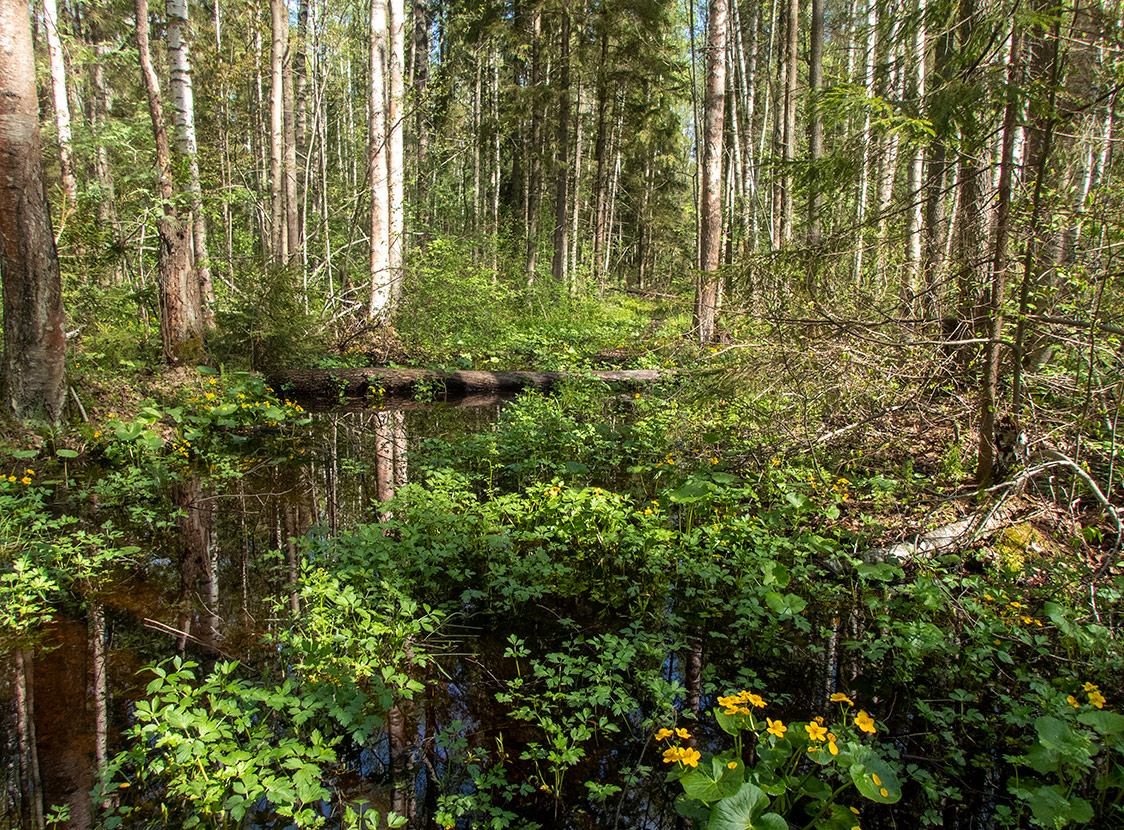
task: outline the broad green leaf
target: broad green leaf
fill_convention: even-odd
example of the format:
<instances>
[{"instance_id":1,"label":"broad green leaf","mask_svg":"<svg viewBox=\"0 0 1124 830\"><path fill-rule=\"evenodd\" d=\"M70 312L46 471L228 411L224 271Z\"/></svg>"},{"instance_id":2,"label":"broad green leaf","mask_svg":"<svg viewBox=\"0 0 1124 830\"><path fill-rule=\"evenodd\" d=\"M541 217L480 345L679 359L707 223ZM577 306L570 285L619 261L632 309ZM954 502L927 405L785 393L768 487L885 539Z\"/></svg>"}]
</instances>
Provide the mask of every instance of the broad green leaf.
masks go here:
<instances>
[{"instance_id":1,"label":"broad green leaf","mask_svg":"<svg viewBox=\"0 0 1124 830\"><path fill-rule=\"evenodd\" d=\"M1090 726L1102 735L1111 736L1124 732L1124 716L1114 712L1099 710L1090 710L1078 715L1077 719L1080 723Z\"/></svg>"},{"instance_id":2,"label":"broad green leaf","mask_svg":"<svg viewBox=\"0 0 1124 830\"><path fill-rule=\"evenodd\" d=\"M78 457L79 453L76 451L71 449L67 449L59 449L56 451L56 455L61 458L72 459Z\"/></svg>"},{"instance_id":3,"label":"broad green leaf","mask_svg":"<svg viewBox=\"0 0 1124 830\"><path fill-rule=\"evenodd\" d=\"M782 817L774 813L764 813L770 800L761 789L750 783L745 783L736 794L715 804L710 812L708 830L789 830L788 826Z\"/></svg>"},{"instance_id":4,"label":"broad green leaf","mask_svg":"<svg viewBox=\"0 0 1124 830\"><path fill-rule=\"evenodd\" d=\"M863 796L875 802L888 804L897 802L901 797L900 783L894 771L870 749L865 752L855 752L855 761L849 770L852 781Z\"/></svg>"},{"instance_id":5,"label":"broad green leaf","mask_svg":"<svg viewBox=\"0 0 1124 830\"><path fill-rule=\"evenodd\" d=\"M732 770L726 767L725 762L718 758L710 758L709 767L704 763L683 776L680 781L687 796L704 802L711 803L731 796L740 790L744 779L744 767L740 764Z\"/></svg>"}]
</instances>

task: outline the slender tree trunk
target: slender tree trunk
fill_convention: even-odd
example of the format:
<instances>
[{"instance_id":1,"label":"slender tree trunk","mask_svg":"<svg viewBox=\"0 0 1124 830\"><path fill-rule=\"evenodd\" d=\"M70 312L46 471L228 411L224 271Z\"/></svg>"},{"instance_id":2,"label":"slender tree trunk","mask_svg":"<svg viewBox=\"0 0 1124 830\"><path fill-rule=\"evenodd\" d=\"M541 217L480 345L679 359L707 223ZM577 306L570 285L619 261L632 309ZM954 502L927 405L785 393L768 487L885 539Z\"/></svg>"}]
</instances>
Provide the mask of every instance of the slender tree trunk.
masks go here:
<instances>
[{"instance_id":1,"label":"slender tree trunk","mask_svg":"<svg viewBox=\"0 0 1124 830\"><path fill-rule=\"evenodd\" d=\"M166 32L170 78L170 88L178 154L187 161L188 175L187 190L190 202L192 239L195 273L198 280L202 306L204 329L214 328L213 304L214 292L208 254L195 125L191 59L188 35L189 26L187 0L166 0L167 27Z\"/></svg>"},{"instance_id":2,"label":"slender tree trunk","mask_svg":"<svg viewBox=\"0 0 1124 830\"><path fill-rule=\"evenodd\" d=\"M369 7L370 40L368 113L369 122L368 167L371 193L370 232L370 299L368 315L371 319L380 318L389 311L391 296L389 220L390 209L387 176L388 137L386 120L387 28L387 11L386 0L370 0Z\"/></svg>"},{"instance_id":3,"label":"slender tree trunk","mask_svg":"<svg viewBox=\"0 0 1124 830\"><path fill-rule=\"evenodd\" d=\"M147 0L135 0L138 53L147 95L155 142L160 202L160 212L156 221L159 240L158 256L161 314L161 338L166 361L175 364L201 359L204 327L199 281L195 278L191 265L191 248L188 225L180 217L175 203L170 148L165 123L159 81L150 54Z\"/></svg>"},{"instance_id":4,"label":"slender tree trunk","mask_svg":"<svg viewBox=\"0 0 1124 830\"><path fill-rule=\"evenodd\" d=\"M809 153L810 172L809 179L809 223L808 230L809 262L807 292L815 298L817 290L817 271L822 232L821 227L822 194L819 185L818 167L823 155L823 128L820 102L823 86L823 71L824 5L823 0L811 0L811 26L809 46L809 94L810 98Z\"/></svg>"},{"instance_id":5,"label":"slender tree trunk","mask_svg":"<svg viewBox=\"0 0 1124 830\"><path fill-rule=\"evenodd\" d=\"M93 96L91 107L91 132L95 144L94 157L95 175L99 188L96 210L99 224L102 228L108 230L116 247L123 252L124 247L121 224L116 204L116 194L112 166L103 133L108 123L111 104L108 87L105 81L104 64L110 49L109 44L99 37L95 45L95 58L91 73ZM124 269L119 262L114 269L114 282L120 282Z\"/></svg>"},{"instance_id":6,"label":"slender tree trunk","mask_svg":"<svg viewBox=\"0 0 1124 830\"><path fill-rule=\"evenodd\" d=\"M909 165L907 182L908 212L905 268L902 281L901 310L904 317L912 314L922 265L922 233L924 225L925 199L923 195L924 147L919 143L913 148ZM926 0L916 0L917 29L914 39L914 67L911 83L910 98L917 101L918 112L922 112L926 89L926 33L925 16Z\"/></svg>"},{"instance_id":7,"label":"slender tree trunk","mask_svg":"<svg viewBox=\"0 0 1124 830\"><path fill-rule=\"evenodd\" d=\"M870 183L872 125L869 107L864 115L860 152L862 157L858 199L856 205L856 243L854 265L854 281L856 286L862 285L862 279L868 194ZM877 0L867 0L867 40L865 49L864 72L864 83L868 99L873 99L875 91L875 54L877 46L878 13Z\"/></svg>"},{"instance_id":8,"label":"slender tree trunk","mask_svg":"<svg viewBox=\"0 0 1124 830\"><path fill-rule=\"evenodd\" d=\"M980 403L979 451L976 481L983 487L989 487L992 482L996 457L995 429L1000 352L1000 341L1003 325L1003 301L1005 292L1008 261L1007 248L1012 186L1013 151L1019 103L1017 88L1021 66L1021 36L1016 27L1012 32L1008 68L1008 97L1002 126L1000 172L997 187L997 201L994 246L990 289L988 299L988 343L985 350L985 362L981 380Z\"/></svg>"},{"instance_id":9,"label":"slender tree trunk","mask_svg":"<svg viewBox=\"0 0 1124 830\"><path fill-rule=\"evenodd\" d=\"M594 265L593 278L600 290L603 285L603 269L602 259L605 246L607 213L608 141L611 127L608 55L609 44L608 33L608 22L603 20L600 24L602 28L598 69L597 106L597 126L594 144L594 174L593 261Z\"/></svg>"},{"instance_id":10,"label":"slender tree trunk","mask_svg":"<svg viewBox=\"0 0 1124 830\"><path fill-rule=\"evenodd\" d=\"M941 289L941 280L946 259L942 231L942 206L945 200L946 154L947 117L937 118L931 114L936 132L930 144L925 189L922 274L924 283L923 316L930 325L939 325L942 316ZM947 80L946 75L952 35L951 30L944 30L936 37L934 45L933 72L934 86L938 92L942 90Z\"/></svg>"},{"instance_id":11,"label":"slender tree trunk","mask_svg":"<svg viewBox=\"0 0 1124 830\"><path fill-rule=\"evenodd\" d=\"M289 256L283 182L284 136L284 57L288 36L288 9L284 0L270 0L272 27L271 56L270 131L270 184L271 206L271 260L277 264L286 264Z\"/></svg>"},{"instance_id":12,"label":"slender tree trunk","mask_svg":"<svg viewBox=\"0 0 1124 830\"><path fill-rule=\"evenodd\" d=\"M404 193L405 177L404 138L403 123L405 116L404 54L405 44L405 12L403 0L389 0L389 54L388 79L389 85L386 116L388 136L387 176L388 184L388 227L391 308L397 305L401 297L406 242Z\"/></svg>"},{"instance_id":13,"label":"slender tree trunk","mask_svg":"<svg viewBox=\"0 0 1124 830\"><path fill-rule=\"evenodd\" d=\"M59 158L64 197L63 220L67 213L74 210L77 200L77 184L71 161L72 149L71 114L68 99L65 63L58 23L58 16L56 0L43 0L44 26L48 48L48 53L52 92L59 146Z\"/></svg>"},{"instance_id":14,"label":"slender tree trunk","mask_svg":"<svg viewBox=\"0 0 1124 830\"><path fill-rule=\"evenodd\" d=\"M292 51L288 36L288 27L286 23L286 36L283 48L282 69L282 164L283 196L286 248L285 263L291 267L301 262L301 252L304 243L301 238L300 207L298 188L298 172L296 111ZM286 5L285 14L287 19L288 9Z\"/></svg>"},{"instance_id":15,"label":"slender tree trunk","mask_svg":"<svg viewBox=\"0 0 1124 830\"><path fill-rule=\"evenodd\" d=\"M532 108L529 147L528 203L526 225L526 269L528 286L534 282L538 248L538 229L542 184L542 135L543 109L542 92L544 61L541 30L542 10L537 6L531 11L532 59L531 96Z\"/></svg>"},{"instance_id":16,"label":"slender tree trunk","mask_svg":"<svg viewBox=\"0 0 1124 830\"><path fill-rule=\"evenodd\" d=\"M702 229L700 254L701 270L697 288L695 323L700 343L709 343L715 339L721 276L718 270L722 225L722 169L725 98L727 10L726 0L710 0L707 33L707 75L704 105L704 173L701 203L701 220Z\"/></svg>"},{"instance_id":17,"label":"slender tree trunk","mask_svg":"<svg viewBox=\"0 0 1124 830\"><path fill-rule=\"evenodd\" d=\"M4 103L0 111L0 277L3 299L3 370L0 376L3 411L21 421L44 420L56 425L62 417L66 394L64 317L61 295L61 278L42 170L38 104L28 5L22 0L0 0L0 98Z\"/></svg>"},{"instance_id":18,"label":"slender tree trunk","mask_svg":"<svg viewBox=\"0 0 1124 830\"><path fill-rule=\"evenodd\" d=\"M567 284L568 278L569 221L568 223L570 163L569 153L571 100L570 79L570 54L571 22L569 9L563 8L561 12L561 39L559 79L559 114L558 118L555 205L555 222L553 234L554 254L552 264L552 276L560 284Z\"/></svg>"},{"instance_id":19,"label":"slender tree trunk","mask_svg":"<svg viewBox=\"0 0 1124 830\"><path fill-rule=\"evenodd\" d=\"M781 215L781 240L785 245L792 240L794 207L794 172L796 153L796 106L798 73L799 41L799 0L789 0L786 29L787 36L784 125L783 184Z\"/></svg>"}]
</instances>

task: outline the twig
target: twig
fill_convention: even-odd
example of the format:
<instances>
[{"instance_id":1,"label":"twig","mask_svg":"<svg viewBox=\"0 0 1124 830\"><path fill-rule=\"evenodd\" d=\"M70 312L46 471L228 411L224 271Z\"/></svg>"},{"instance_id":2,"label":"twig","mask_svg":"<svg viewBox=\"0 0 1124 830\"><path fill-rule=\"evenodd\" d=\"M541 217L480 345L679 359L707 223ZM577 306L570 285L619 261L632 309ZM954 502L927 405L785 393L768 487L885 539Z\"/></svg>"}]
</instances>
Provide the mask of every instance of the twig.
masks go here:
<instances>
[{"instance_id":1,"label":"twig","mask_svg":"<svg viewBox=\"0 0 1124 830\"><path fill-rule=\"evenodd\" d=\"M229 660L236 662L237 658L211 643L206 642L195 636L185 631L180 630L159 621L153 620L145 617L143 621L146 627L159 632L190 640L196 644L212 650Z\"/></svg>"},{"instance_id":2,"label":"twig","mask_svg":"<svg viewBox=\"0 0 1124 830\"><path fill-rule=\"evenodd\" d=\"M70 385L69 391L84 423L89 423L89 419L74 387Z\"/></svg>"}]
</instances>

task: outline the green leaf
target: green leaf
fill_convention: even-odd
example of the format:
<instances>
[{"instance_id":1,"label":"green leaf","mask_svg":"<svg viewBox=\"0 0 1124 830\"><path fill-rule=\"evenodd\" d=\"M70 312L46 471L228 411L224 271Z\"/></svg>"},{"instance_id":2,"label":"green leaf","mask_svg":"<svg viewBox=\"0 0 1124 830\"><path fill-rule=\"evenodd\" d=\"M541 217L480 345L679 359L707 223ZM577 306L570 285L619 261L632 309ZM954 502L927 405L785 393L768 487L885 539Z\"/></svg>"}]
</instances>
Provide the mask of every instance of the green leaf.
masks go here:
<instances>
[{"instance_id":1,"label":"green leaf","mask_svg":"<svg viewBox=\"0 0 1124 830\"><path fill-rule=\"evenodd\" d=\"M896 803L901 797L900 783L894 771L872 750L864 747L864 751L854 751L855 760L849 770L852 781L863 796L875 802L887 804Z\"/></svg>"},{"instance_id":2,"label":"green leaf","mask_svg":"<svg viewBox=\"0 0 1124 830\"><path fill-rule=\"evenodd\" d=\"M1124 715L1108 711L1098 710L1090 710L1078 715L1077 720L1084 725L1090 726L1104 736L1113 736L1124 732Z\"/></svg>"},{"instance_id":3,"label":"green leaf","mask_svg":"<svg viewBox=\"0 0 1124 830\"><path fill-rule=\"evenodd\" d=\"M711 758L708 770L705 764L692 770L680 779L686 795L691 798L710 803L729 797L738 792L744 780L744 768L740 763L734 770L729 770L720 758Z\"/></svg>"},{"instance_id":4,"label":"green leaf","mask_svg":"<svg viewBox=\"0 0 1124 830\"><path fill-rule=\"evenodd\" d=\"M72 459L78 457L79 453L76 451L71 449L67 449L59 449L56 451L56 455L61 458Z\"/></svg>"},{"instance_id":5,"label":"green leaf","mask_svg":"<svg viewBox=\"0 0 1124 830\"><path fill-rule=\"evenodd\" d=\"M34 450L19 450L12 453L15 458L23 460L35 458L38 452Z\"/></svg>"},{"instance_id":6,"label":"green leaf","mask_svg":"<svg viewBox=\"0 0 1124 830\"><path fill-rule=\"evenodd\" d=\"M802 612L807 607L807 601L797 595L791 593L783 594L771 591L766 593L764 598L767 606L779 616L794 616Z\"/></svg>"},{"instance_id":7,"label":"green leaf","mask_svg":"<svg viewBox=\"0 0 1124 830\"><path fill-rule=\"evenodd\" d=\"M782 817L774 813L763 813L770 801L761 789L750 783L745 783L736 794L715 804L710 812L708 830L771 830L787 830L788 826Z\"/></svg>"}]
</instances>

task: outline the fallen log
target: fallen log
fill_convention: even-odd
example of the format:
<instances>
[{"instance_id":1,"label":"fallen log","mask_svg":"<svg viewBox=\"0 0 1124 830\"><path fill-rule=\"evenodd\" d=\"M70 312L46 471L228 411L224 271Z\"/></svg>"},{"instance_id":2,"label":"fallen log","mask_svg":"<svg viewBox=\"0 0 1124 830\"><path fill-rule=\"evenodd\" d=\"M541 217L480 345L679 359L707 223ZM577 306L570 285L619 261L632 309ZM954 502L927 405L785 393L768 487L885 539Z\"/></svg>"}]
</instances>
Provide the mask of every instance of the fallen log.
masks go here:
<instances>
[{"instance_id":1,"label":"fallen log","mask_svg":"<svg viewBox=\"0 0 1124 830\"><path fill-rule=\"evenodd\" d=\"M343 401L383 396L395 396L436 401L460 398L467 395L512 393L529 388L549 390L565 379L590 377L610 384L647 384L668 376L671 372L659 370L545 371L487 371L469 370L446 372L422 369L380 368L281 369L268 375L266 379L279 395L325 401Z\"/></svg>"}]
</instances>

